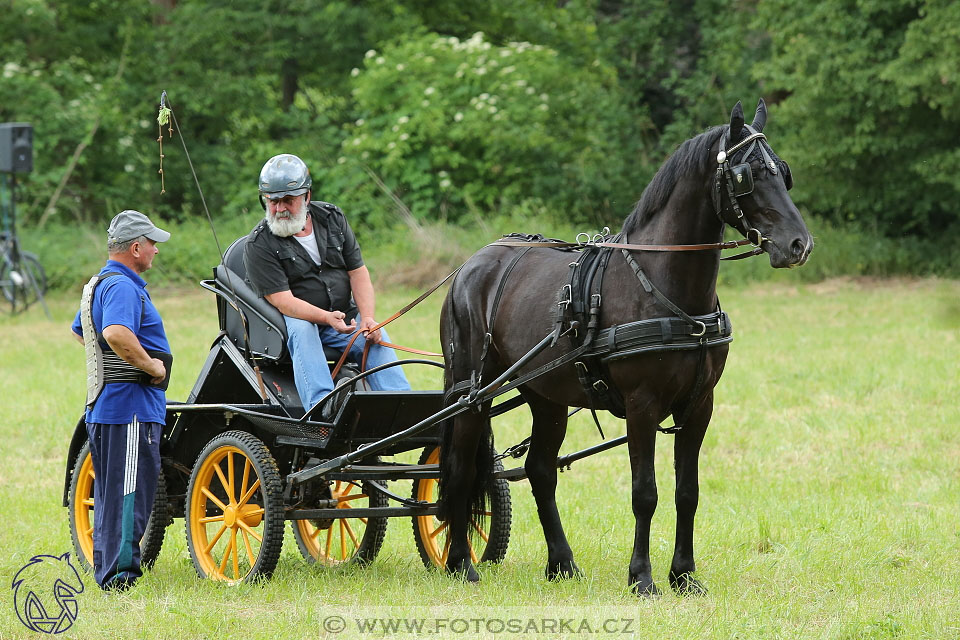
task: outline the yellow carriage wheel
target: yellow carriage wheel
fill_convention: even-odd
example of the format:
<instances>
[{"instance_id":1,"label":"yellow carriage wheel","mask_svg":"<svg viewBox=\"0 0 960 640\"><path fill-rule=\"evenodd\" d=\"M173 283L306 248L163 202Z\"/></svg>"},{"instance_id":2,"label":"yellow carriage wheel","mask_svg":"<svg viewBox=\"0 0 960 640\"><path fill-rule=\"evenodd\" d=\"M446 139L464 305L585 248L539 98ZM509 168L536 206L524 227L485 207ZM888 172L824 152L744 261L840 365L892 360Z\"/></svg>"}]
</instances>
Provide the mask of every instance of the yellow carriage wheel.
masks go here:
<instances>
[{"instance_id":1,"label":"yellow carriage wheel","mask_svg":"<svg viewBox=\"0 0 960 640\"><path fill-rule=\"evenodd\" d=\"M469 541L472 560L475 564L481 562L500 563L505 556L509 540L512 516L509 486L505 479L497 479L488 509L482 513L475 513L470 524L471 529ZM428 567L445 567L450 543L447 523L439 520L435 515L412 517L414 536L422 562ZM412 497L416 500L431 503L436 503L440 481L436 478L414 479ZM427 447L421 455L419 464L424 465L440 464L440 447ZM502 464L497 460L494 471L502 471Z\"/></svg>"},{"instance_id":2,"label":"yellow carriage wheel","mask_svg":"<svg viewBox=\"0 0 960 640\"><path fill-rule=\"evenodd\" d=\"M70 529L76 557L85 569L92 570L94 541L93 535L95 510L94 497L95 473L88 443L84 443L78 455L72 473L68 499ZM166 527L171 521L167 496L165 478L162 472L159 477L153 507L140 543L141 551L141 566L152 566L160 552Z\"/></svg>"},{"instance_id":3,"label":"yellow carriage wheel","mask_svg":"<svg viewBox=\"0 0 960 640\"><path fill-rule=\"evenodd\" d=\"M346 563L366 564L373 561L382 545L388 522L387 517L349 517L350 510L367 507L384 507L388 505L388 499L385 495L358 481L337 480L331 482L323 494L325 498L335 500L337 510L343 510L344 517L321 519L292 520L292 529L302 555L310 562L326 566L333 566Z\"/></svg>"},{"instance_id":4,"label":"yellow carriage wheel","mask_svg":"<svg viewBox=\"0 0 960 640\"><path fill-rule=\"evenodd\" d=\"M209 442L199 456L191 474L186 499L186 531L188 547L198 576L232 584L270 577L277 564L282 547L284 515L280 476L276 463L263 443L249 432L231 431L219 435Z\"/></svg>"}]
</instances>

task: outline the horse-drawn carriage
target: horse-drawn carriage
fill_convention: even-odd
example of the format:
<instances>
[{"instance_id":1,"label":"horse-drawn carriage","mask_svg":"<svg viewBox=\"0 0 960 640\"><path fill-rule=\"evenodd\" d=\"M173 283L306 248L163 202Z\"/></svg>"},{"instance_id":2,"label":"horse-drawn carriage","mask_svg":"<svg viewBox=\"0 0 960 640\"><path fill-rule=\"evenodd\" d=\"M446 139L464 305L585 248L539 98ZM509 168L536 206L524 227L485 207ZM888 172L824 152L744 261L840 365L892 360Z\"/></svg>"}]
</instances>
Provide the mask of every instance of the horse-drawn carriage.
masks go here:
<instances>
[{"instance_id":1,"label":"horse-drawn carriage","mask_svg":"<svg viewBox=\"0 0 960 640\"><path fill-rule=\"evenodd\" d=\"M199 576L232 582L270 576L277 564L288 519L301 553L309 561L327 565L372 562L381 547L389 517L411 517L417 548L426 565L443 565L446 541L444 526L435 519L439 450L438 426L358 456L334 472L308 478L301 477L316 464L378 442L424 420L442 409L443 391L368 391L362 374L349 362L339 370L337 391L325 399L338 405L330 420L318 421L322 405L307 415L295 388L282 315L245 284L242 255L245 236L232 244L211 279L200 284L216 295L221 333L216 338L186 403L169 402L161 446L162 472L152 512L141 545L143 563L150 565L158 555L166 528L173 518L185 518L189 551ZM94 475L82 417L70 445L64 497L77 556L85 566L91 565ZM501 479L474 551L478 560L499 562L506 552L511 522L509 486ZM409 498L389 491L390 481L413 480L413 493ZM395 463L388 458L420 449L419 464ZM403 360L395 364L440 365L427 360ZM328 351L327 356L334 362L341 354Z\"/></svg>"},{"instance_id":2,"label":"horse-drawn carriage","mask_svg":"<svg viewBox=\"0 0 960 640\"><path fill-rule=\"evenodd\" d=\"M141 544L144 563L154 561L171 517L185 517L189 550L199 576L234 582L269 576L277 564L287 519L305 559L324 564L371 562L379 550L389 517L411 517L417 546L424 564L440 566L471 581L478 579L474 563L503 560L509 540L511 517L508 481L529 478L549 551L545 575L551 579L579 575L555 504L556 468L625 442L629 444L636 532L628 582L640 594L656 594L649 558L649 526L658 499L652 459L657 431L676 434L677 542L668 578L680 594L706 592L694 576L693 523L698 497L697 462L733 330L715 295L721 249L752 243L751 255L767 253L774 268L804 264L814 242L787 192L793 183L788 166L773 153L762 132L767 113L762 100L749 127L738 102L727 125L716 127L684 143L657 173L619 233L564 243L531 236L506 238L476 253L454 278L441 315L441 338L446 365L415 359L395 363L445 366L445 391L374 392L363 388L368 371L341 371L336 389L313 408L302 407L285 350L285 325L279 313L244 285L241 238L231 246L205 287L216 294L221 329L186 403L169 403L161 450L163 471L151 518ZM88 564L92 555L93 474L82 418L70 444L64 494L77 555ZM605 409L627 420L627 435L558 459L570 406ZM489 417L523 405L529 406L533 418L532 437L508 450L527 457L523 467L504 470L493 448ZM389 482L412 479L411 498L390 491ZM419 464L396 462L391 457L420 449ZM738 230L746 240L722 242L725 225ZM494 399L515 389L520 394L495 405ZM659 427L672 414L674 427Z\"/></svg>"}]
</instances>

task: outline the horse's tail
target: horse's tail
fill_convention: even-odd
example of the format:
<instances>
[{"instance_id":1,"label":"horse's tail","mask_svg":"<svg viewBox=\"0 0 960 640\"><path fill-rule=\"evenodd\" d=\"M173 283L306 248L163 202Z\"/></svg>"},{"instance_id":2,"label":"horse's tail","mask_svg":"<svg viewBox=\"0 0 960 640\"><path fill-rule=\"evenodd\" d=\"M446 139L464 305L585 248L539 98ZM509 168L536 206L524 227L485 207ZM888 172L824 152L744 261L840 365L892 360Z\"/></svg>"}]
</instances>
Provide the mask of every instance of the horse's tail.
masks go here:
<instances>
[{"instance_id":1,"label":"horse's tail","mask_svg":"<svg viewBox=\"0 0 960 640\"><path fill-rule=\"evenodd\" d=\"M487 512L495 488L494 475L494 450L493 435L489 415L484 411L473 462L473 478L462 478L462 470L456 468L454 450L462 444L455 441L454 432L454 422L452 418L445 421L441 436L440 475L438 501L438 518L449 523L457 505L462 505L468 501L472 520L482 529L483 514ZM456 487L470 487L469 490L457 491Z\"/></svg>"},{"instance_id":2,"label":"horse's tail","mask_svg":"<svg viewBox=\"0 0 960 640\"><path fill-rule=\"evenodd\" d=\"M470 413L465 427L480 430L459 434L455 433L456 418L447 418L441 426L440 478L438 490L438 518L449 523L458 508L464 508L468 502L475 522L479 525L494 492L494 449L488 402L483 405L479 416ZM461 396L469 394L471 377L468 371L479 358L479 345L471 343L472 333L469 326L469 311L457 308L457 282L455 281L445 300L441 313L441 341L446 363L445 380L445 405L455 404ZM475 441L477 447L473 453L468 449ZM472 455L473 465L468 462Z\"/></svg>"}]
</instances>

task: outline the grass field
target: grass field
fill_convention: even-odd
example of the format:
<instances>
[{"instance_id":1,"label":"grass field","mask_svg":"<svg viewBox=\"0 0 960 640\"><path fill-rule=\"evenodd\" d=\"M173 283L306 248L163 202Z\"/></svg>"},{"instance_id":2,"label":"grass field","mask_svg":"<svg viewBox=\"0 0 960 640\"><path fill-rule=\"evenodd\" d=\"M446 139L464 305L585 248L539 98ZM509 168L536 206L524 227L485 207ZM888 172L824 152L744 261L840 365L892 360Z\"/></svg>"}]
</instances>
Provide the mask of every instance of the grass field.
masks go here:
<instances>
[{"instance_id":1,"label":"grass field","mask_svg":"<svg viewBox=\"0 0 960 640\"><path fill-rule=\"evenodd\" d=\"M408 520L392 519L381 555L370 567L325 569L304 563L289 532L274 580L262 586L227 587L197 579L187 553L182 519L172 524L155 568L129 594L105 596L87 575L76 622L64 638L236 638L413 637L404 631L360 630L356 619L422 620L440 637L516 637L521 627L535 637L796 638L960 638L960 281L834 281L800 285L785 277L772 284L721 290L724 306L734 321L735 337L701 458L701 498L697 521L698 576L711 590L705 598L637 599L625 584L633 534L628 463L623 448L588 458L560 476L558 498L567 532L585 578L557 584L544 582L545 548L527 483L512 484L515 525L504 564L485 568L480 586L465 586L420 565ZM67 334L76 302L73 295L50 299L53 322L36 306L26 316L0 316L0 575L8 584L32 555L72 552L66 511L60 504L67 447L83 401L83 350ZM168 398L185 399L217 330L213 299L196 288L155 291L178 362ZM655 577L663 588L672 553L674 526L671 436L660 436L657 458L660 501L650 542ZM437 350L438 296L390 327L394 341ZM0 600L0 638L38 637L18 622L10 589ZM525 410L494 423L500 449L525 437ZM573 417L565 452L595 444L599 437L587 416ZM408 292L380 296L381 317L415 296ZM439 388L433 369L411 376L417 388ZM608 416L603 421L608 438L622 434L623 423Z\"/></svg>"}]
</instances>

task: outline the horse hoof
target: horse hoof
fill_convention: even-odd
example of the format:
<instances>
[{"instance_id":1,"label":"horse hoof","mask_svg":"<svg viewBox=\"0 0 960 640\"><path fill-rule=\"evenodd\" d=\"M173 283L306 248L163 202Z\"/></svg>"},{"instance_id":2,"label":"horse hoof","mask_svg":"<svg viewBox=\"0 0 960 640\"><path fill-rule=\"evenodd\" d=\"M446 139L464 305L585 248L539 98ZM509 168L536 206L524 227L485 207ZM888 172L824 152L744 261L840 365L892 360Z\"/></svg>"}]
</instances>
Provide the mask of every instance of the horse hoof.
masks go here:
<instances>
[{"instance_id":1,"label":"horse hoof","mask_svg":"<svg viewBox=\"0 0 960 640\"><path fill-rule=\"evenodd\" d=\"M677 574L671 572L669 578L672 589L680 596L705 596L708 591L704 584L699 581L688 572Z\"/></svg>"},{"instance_id":2,"label":"horse hoof","mask_svg":"<svg viewBox=\"0 0 960 640\"><path fill-rule=\"evenodd\" d=\"M448 567L447 572L456 579L469 583L478 583L480 580L480 576L472 564L473 563L469 563L464 566L453 568Z\"/></svg>"},{"instance_id":3,"label":"horse hoof","mask_svg":"<svg viewBox=\"0 0 960 640\"><path fill-rule=\"evenodd\" d=\"M584 578L584 573L572 560L568 562L562 562L555 565L547 565L545 572L546 577L548 581L559 581L574 578Z\"/></svg>"},{"instance_id":4,"label":"horse hoof","mask_svg":"<svg viewBox=\"0 0 960 640\"><path fill-rule=\"evenodd\" d=\"M637 596L649 598L657 598L663 595L661 591L652 580L642 580L633 583L631 586L631 591Z\"/></svg>"}]
</instances>

